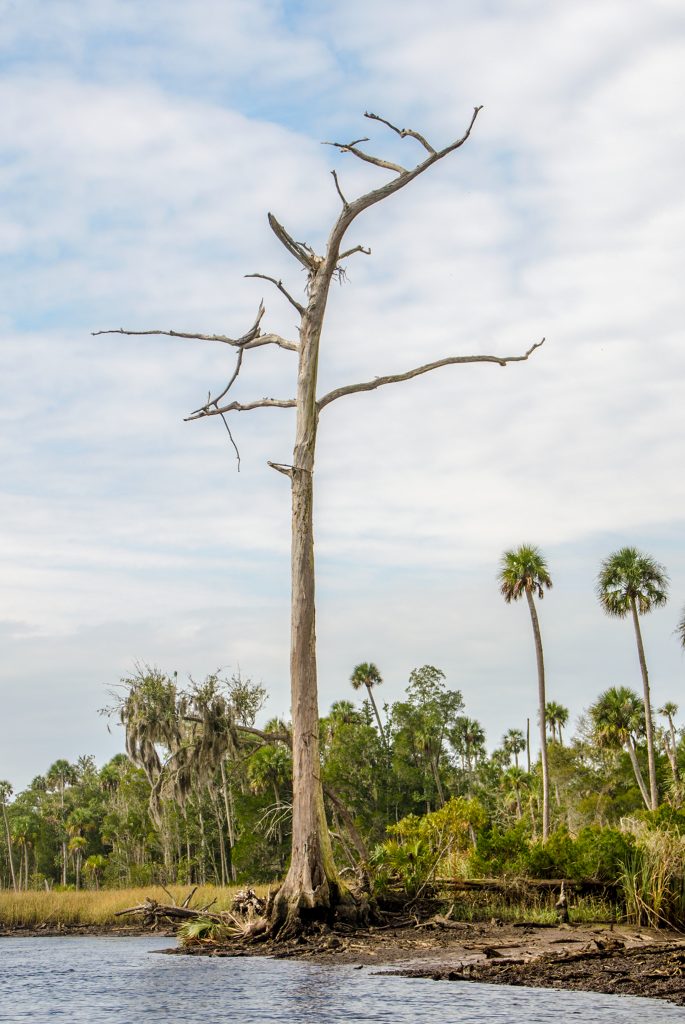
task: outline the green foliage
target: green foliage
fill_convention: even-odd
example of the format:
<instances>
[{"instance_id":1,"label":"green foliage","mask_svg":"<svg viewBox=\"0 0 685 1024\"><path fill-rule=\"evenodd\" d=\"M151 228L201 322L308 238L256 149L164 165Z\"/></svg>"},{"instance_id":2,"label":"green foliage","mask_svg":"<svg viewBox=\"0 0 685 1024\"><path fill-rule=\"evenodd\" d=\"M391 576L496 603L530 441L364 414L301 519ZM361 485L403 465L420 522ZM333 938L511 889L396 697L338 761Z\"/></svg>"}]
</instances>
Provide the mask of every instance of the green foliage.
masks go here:
<instances>
[{"instance_id":1,"label":"green foliage","mask_svg":"<svg viewBox=\"0 0 685 1024\"><path fill-rule=\"evenodd\" d=\"M485 825L486 812L476 799L453 798L438 811L423 816L409 815L387 829L392 838L375 848L372 858L377 888L381 892L391 886L401 887L408 895L414 896L440 874L454 875L460 870L473 837Z\"/></svg>"},{"instance_id":2,"label":"green foliage","mask_svg":"<svg viewBox=\"0 0 685 1024\"><path fill-rule=\"evenodd\" d=\"M219 941L226 938L228 934L227 926L220 922L205 918L196 918L186 921L179 929L179 937L186 943L198 942L204 940Z\"/></svg>"},{"instance_id":3,"label":"green foliage","mask_svg":"<svg viewBox=\"0 0 685 1024\"><path fill-rule=\"evenodd\" d=\"M620 888L630 923L654 927L668 926L679 929L685 928L685 836L679 829L671 830L634 819L625 822L625 827L630 830L634 839L634 848L626 857L620 879Z\"/></svg>"}]
</instances>

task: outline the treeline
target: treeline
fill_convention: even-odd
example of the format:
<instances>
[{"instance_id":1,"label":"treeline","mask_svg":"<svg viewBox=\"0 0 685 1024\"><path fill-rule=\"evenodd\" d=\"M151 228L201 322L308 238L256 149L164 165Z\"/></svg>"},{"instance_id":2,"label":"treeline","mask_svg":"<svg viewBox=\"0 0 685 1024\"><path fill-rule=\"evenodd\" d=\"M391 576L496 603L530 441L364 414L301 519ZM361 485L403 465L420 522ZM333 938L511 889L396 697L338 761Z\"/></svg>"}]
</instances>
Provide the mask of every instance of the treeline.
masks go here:
<instances>
[{"instance_id":1,"label":"treeline","mask_svg":"<svg viewBox=\"0 0 685 1024\"><path fill-rule=\"evenodd\" d=\"M685 742L674 703L663 706L653 732L656 778L662 802L657 811L648 811L648 760L644 710L639 695L626 688L611 688L599 696L581 717L575 735L568 736L568 710L554 701L546 705L546 728L551 794L551 836L542 844L542 776L540 758L530 764L524 730L511 727L489 755L482 725L467 715L461 692L451 689L439 668L426 665L411 672L403 700L378 708L375 695L382 680L377 666L364 662L352 672L351 685L365 695L361 703L340 699L320 721L322 776L338 865L354 870L371 866L380 877L411 883L436 872L476 876L521 875L608 877L634 848L637 832L667 827L675 836L685 832L684 796ZM273 719L261 729L254 726L266 696L263 688L239 677L214 676L182 687L175 678L145 665L126 681L112 713L119 717L126 731L127 750L98 769L92 757L57 761L22 792L13 795L9 783L0 783L4 838L0 848L0 880L6 888L127 886L164 882L191 883L274 880L282 877L288 861L292 791L289 723Z\"/></svg>"}]
</instances>

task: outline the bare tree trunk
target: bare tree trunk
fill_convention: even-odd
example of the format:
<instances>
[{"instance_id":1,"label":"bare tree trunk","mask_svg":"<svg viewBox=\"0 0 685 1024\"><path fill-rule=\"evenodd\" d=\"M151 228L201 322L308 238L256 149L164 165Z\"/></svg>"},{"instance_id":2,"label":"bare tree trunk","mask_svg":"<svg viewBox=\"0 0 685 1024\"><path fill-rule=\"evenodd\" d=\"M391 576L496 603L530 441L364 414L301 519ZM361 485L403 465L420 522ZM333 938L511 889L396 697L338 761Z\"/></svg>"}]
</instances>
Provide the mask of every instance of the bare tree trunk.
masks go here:
<instances>
[{"instance_id":1,"label":"bare tree trunk","mask_svg":"<svg viewBox=\"0 0 685 1024\"><path fill-rule=\"evenodd\" d=\"M222 783L222 790L226 815L226 824L228 840L227 851L227 861L229 877L231 881L235 882L236 878L236 874L233 859L232 851L235 844L235 837L233 825L233 816L231 810L231 803L223 758L220 763Z\"/></svg>"},{"instance_id":2,"label":"bare tree trunk","mask_svg":"<svg viewBox=\"0 0 685 1024\"><path fill-rule=\"evenodd\" d=\"M656 776L656 771L652 716L650 696L649 678L639 622L639 617L635 597L631 596L631 608L637 644L639 661L642 676L646 734L648 755L648 765L650 789L650 810L656 810L659 802L659 797Z\"/></svg>"},{"instance_id":3,"label":"bare tree trunk","mask_svg":"<svg viewBox=\"0 0 685 1024\"><path fill-rule=\"evenodd\" d=\"M668 719L670 742L667 741L667 752L674 782L679 782L680 776L677 761L677 741L675 728L672 715L669 712Z\"/></svg>"},{"instance_id":4,"label":"bare tree trunk","mask_svg":"<svg viewBox=\"0 0 685 1024\"><path fill-rule=\"evenodd\" d=\"M367 682L366 687L371 704L374 711L382 742L387 750L388 745L384 729L381 721L379 712L373 695L372 688Z\"/></svg>"},{"instance_id":5,"label":"bare tree trunk","mask_svg":"<svg viewBox=\"0 0 685 1024\"><path fill-rule=\"evenodd\" d=\"M638 761L634 741L630 736L625 747L630 758L636 780L646 807L648 810L652 810L650 795L647 790Z\"/></svg>"},{"instance_id":6,"label":"bare tree trunk","mask_svg":"<svg viewBox=\"0 0 685 1024\"><path fill-rule=\"evenodd\" d=\"M275 899L273 925L275 931L288 933L299 929L303 920L328 917L340 899L341 889L334 863L324 806L319 749L319 724L315 624L315 585L313 519L313 474L318 416L316 392L319 341L331 274L320 271L311 278L309 304L302 318L297 389L297 426L291 475L292 499L291 581L291 709L293 725L293 806L291 863L287 876Z\"/></svg>"},{"instance_id":7,"label":"bare tree trunk","mask_svg":"<svg viewBox=\"0 0 685 1024\"><path fill-rule=\"evenodd\" d=\"M4 801L2 805L3 811L3 816L5 828L9 864L13 890L17 892L17 883L15 873L13 858L13 851L11 835L7 813Z\"/></svg>"},{"instance_id":8,"label":"bare tree trunk","mask_svg":"<svg viewBox=\"0 0 685 1024\"><path fill-rule=\"evenodd\" d=\"M550 794L545 712L546 701L545 694L545 676L543 652L539 623L532 592L526 588L526 593L533 629L537 664L541 755L543 790L543 810L542 837L543 843L548 839L550 827Z\"/></svg>"}]
</instances>

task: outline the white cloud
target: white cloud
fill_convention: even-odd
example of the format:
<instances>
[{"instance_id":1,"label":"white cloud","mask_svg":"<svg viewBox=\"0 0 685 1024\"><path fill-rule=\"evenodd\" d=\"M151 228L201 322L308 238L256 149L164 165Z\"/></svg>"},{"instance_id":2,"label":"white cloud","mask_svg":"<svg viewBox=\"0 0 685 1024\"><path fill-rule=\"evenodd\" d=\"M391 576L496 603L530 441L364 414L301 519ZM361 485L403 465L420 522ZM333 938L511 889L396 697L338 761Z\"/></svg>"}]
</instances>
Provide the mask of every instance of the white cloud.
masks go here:
<instances>
[{"instance_id":1,"label":"white cloud","mask_svg":"<svg viewBox=\"0 0 685 1024\"><path fill-rule=\"evenodd\" d=\"M529 539L544 546L559 575L544 612L552 691L577 714L603 684L621 646L593 606L592 579L599 557L626 540L648 548L670 566L676 605L685 591L685 566L676 540L682 527L682 243L685 212L679 176L684 154L680 112L685 34L677 4L482 4L375 5L183 4L94 3L82 6L63 0L40 19L34 2L4 5L0 43L12 58L0 83L0 180L6 200L0 221L0 255L8 300L1 314L0 372L5 383L0 436L1 617L12 637L1 683L9 691L20 678L26 697L14 706L18 731L24 734L38 693L48 716L70 703L73 754L90 749L91 703L139 657L195 675L235 661L274 690L272 712L287 710L288 496L285 480L265 468L266 459L289 460L292 416L267 410L231 423L243 457L240 475L221 422L184 424L181 418L225 382L234 362L225 345L90 335L93 328L123 325L243 333L263 293L269 306L264 326L293 335L293 310L265 283L241 279L252 270L279 275L295 290L304 282L268 230L264 214L271 208L295 235L320 248L339 203L328 172L334 165L350 197L385 175L318 144L321 136L341 142L368 132L371 146L395 159L419 159L421 148L357 117L368 107L443 142L461 133L475 101L487 104L467 146L353 227L351 242L369 244L374 255L350 259L347 284L333 290L321 359L321 389L400 370L452 352L520 353L544 334L549 340L525 365L454 368L329 406L322 415L317 476L321 700L337 697L355 661L371 656L386 672L386 699L397 699L410 668L427 660L442 666L495 738L526 702L535 718L527 625L499 600L493 580L502 548ZM241 398L292 394L295 359L275 350L249 353L235 393ZM652 634L657 686L672 696L682 672L667 611ZM25 745L24 778L43 768L41 753Z\"/></svg>"}]
</instances>

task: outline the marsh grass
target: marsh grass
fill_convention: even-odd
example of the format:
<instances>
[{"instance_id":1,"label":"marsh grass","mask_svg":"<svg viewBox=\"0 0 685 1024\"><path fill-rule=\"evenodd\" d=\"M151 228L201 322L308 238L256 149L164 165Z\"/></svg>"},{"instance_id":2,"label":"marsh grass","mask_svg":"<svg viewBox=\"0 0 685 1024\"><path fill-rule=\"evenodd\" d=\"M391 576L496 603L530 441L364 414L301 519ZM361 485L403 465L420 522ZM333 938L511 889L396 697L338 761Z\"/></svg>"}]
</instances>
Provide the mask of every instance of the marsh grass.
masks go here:
<instances>
[{"instance_id":1,"label":"marsh grass","mask_svg":"<svg viewBox=\"0 0 685 1024\"><path fill-rule=\"evenodd\" d=\"M0 927L7 929L22 928L91 926L98 927L131 925L140 924L140 919L133 916L122 918L114 916L117 912L137 905L150 898L164 904L169 903L169 897L161 887L152 887L108 890L0 892ZM192 898L192 907L205 906L215 900L211 908L214 912L229 911L234 894L241 886L226 888L211 886L199 887ZM190 892L191 886L168 886L169 891L180 906ZM266 898L268 886L254 886L257 894Z\"/></svg>"},{"instance_id":2,"label":"marsh grass","mask_svg":"<svg viewBox=\"0 0 685 1024\"><path fill-rule=\"evenodd\" d=\"M685 837L674 831L650 828L641 822L627 820L623 826L632 832L636 841L635 849L625 862L619 883L625 903L627 918L630 923L655 927L668 926L685 931Z\"/></svg>"},{"instance_id":3,"label":"marsh grass","mask_svg":"<svg viewBox=\"0 0 685 1024\"><path fill-rule=\"evenodd\" d=\"M460 894L453 900L450 915L453 920L480 922L495 919L511 923L554 924L559 920L554 905L557 896L533 893L515 898L501 894L473 892ZM610 901L592 896L571 898L569 908L570 920L574 923L615 923L621 919L620 909Z\"/></svg>"}]
</instances>

